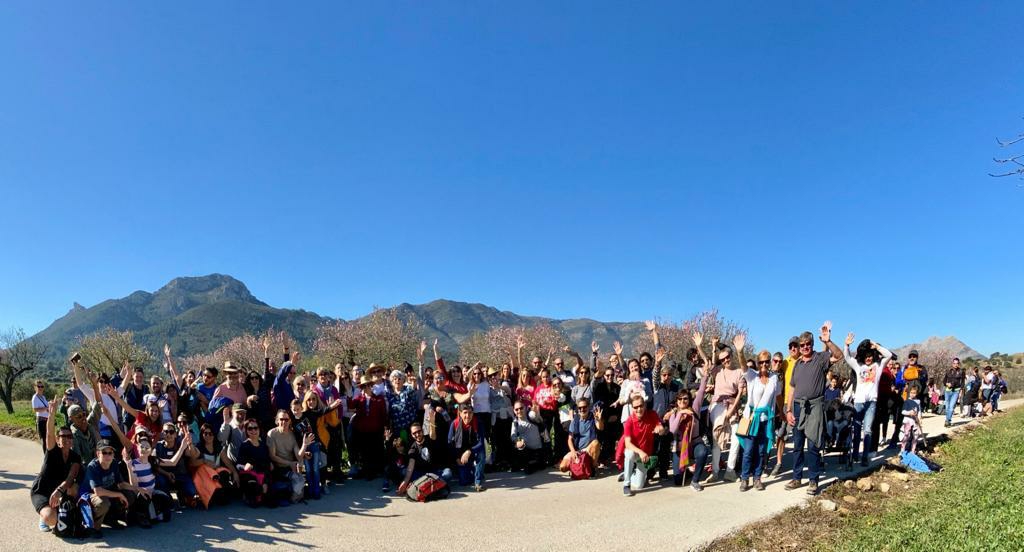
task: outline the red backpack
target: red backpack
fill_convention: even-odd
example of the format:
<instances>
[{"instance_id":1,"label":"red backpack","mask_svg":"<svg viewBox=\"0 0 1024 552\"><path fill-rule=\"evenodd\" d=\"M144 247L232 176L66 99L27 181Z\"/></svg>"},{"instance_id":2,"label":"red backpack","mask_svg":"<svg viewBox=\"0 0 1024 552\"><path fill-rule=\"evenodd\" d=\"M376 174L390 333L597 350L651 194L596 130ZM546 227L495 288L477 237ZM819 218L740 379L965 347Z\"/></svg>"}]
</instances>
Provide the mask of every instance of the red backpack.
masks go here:
<instances>
[{"instance_id":1,"label":"red backpack","mask_svg":"<svg viewBox=\"0 0 1024 552\"><path fill-rule=\"evenodd\" d=\"M592 475L593 471L591 459L588 453L584 451L577 452L577 459L570 463L569 469L572 479L576 480L589 479Z\"/></svg>"},{"instance_id":2,"label":"red backpack","mask_svg":"<svg viewBox=\"0 0 1024 552\"><path fill-rule=\"evenodd\" d=\"M444 480L435 474L427 473L411 483L407 491L407 498L412 501L423 502L447 497L450 492L450 489Z\"/></svg>"}]
</instances>

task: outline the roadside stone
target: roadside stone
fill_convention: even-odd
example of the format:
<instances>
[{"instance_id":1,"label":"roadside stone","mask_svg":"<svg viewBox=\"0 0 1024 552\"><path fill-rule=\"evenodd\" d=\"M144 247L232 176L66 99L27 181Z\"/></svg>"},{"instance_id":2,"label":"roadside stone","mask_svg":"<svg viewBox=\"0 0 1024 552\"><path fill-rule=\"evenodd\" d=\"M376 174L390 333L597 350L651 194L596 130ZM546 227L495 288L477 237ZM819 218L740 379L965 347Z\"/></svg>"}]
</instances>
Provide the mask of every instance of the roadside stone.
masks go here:
<instances>
[{"instance_id":1,"label":"roadside stone","mask_svg":"<svg viewBox=\"0 0 1024 552\"><path fill-rule=\"evenodd\" d=\"M871 491L874 487L873 480L869 477L864 477L866 478L859 479L856 484L856 487L862 491L866 492Z\"/></svg>"},{"instance_id":2,"label":"roadside stone","mask_svg":"<svg viewBox=\"0 0 1024 552\"><path fill-rule=\"evenodd\" d=\"M844 507L839 507L838 512L839 514L844 515L848 515L852 513L848 508Z\"/></svg>"},{"instance_id":3,"label":"roadside stone","mask_svg":"<svg viewBox=\"0 0 1024 552\"><path fill-rule=\"evenodd\" d=\"M855 484L853 480L845 480L843 484L843 487L847 489L851 489L853 488Z\"/></svg>"},{"instance_id":4,"label":"roadside stone","mask_svg":"<svg viewBox=\"0 0 1024 552\"><path fill-rule=\"evenodd\" d=\"M843 499L846 503L852 504L856 504L859 500L857 498L851 495L845 495L844 494Z\"/></svg>"},{"instance_id":5,"label":"roadside stone","mask_svg":"<svg viewBox=\"0 0 1024 552\"><path fill-rule=\"evenodd\" d=\"M897 473L893 475L893 478L899 481L901 481L906 482L910 480L910 475L906 473Z\"/></svg>"},{"instance_id":6,"label":"roadside stone","mask_svg":"<svg viewBox=\"0 0 1024 552\"><path fill-rule=\"evenodd\" d=\"M885 493L889 493L891 489L891 487L889 483L884 482L880 483L879 488L880 492Z\"/></svg>"},{"instance_id":7,"label":"roadside stone","mask_svg":"<svg viewBox=\"0 0 1024 552\"><path fill-rule=\"evenodd\" d=\"M804 510L808 509L810 506L809 502L803 501L805 502L800 502L798 505L799 509Z\"/></svg>"},{"instance_id":8,"label":"roadside stone","mask_svg":"<svg viewBox=\"0 0 1024 552\"><path fill-rule=\"evenodd\" d=\"M819 507L823 510L828 511L833 511L833 512L838 510L838 505L834 501L823 499L818 502Z\"/></svg>"}]
</instances>

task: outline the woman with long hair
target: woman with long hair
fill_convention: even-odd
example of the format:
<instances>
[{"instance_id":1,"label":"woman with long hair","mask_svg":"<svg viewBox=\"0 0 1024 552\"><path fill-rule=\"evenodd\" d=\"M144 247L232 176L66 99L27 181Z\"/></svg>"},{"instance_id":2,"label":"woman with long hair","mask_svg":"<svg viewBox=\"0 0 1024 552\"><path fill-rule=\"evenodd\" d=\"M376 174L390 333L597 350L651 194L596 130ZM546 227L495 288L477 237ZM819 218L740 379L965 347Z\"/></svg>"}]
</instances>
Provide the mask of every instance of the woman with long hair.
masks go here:
<instances>
[{"instance_id":1,"label":"woman with long hair","mask_svg":"<svg viewBox=\"0 0 1024 552\"><path fill-rule=\"evenodd\" d=\"M777 397L781 394L782 390L777 377L770 369L771 361L771 353L763 349L758 354L756 361L757 370L748 370L745 374L747 394L747 402L744 408L744 415L749 421L747 435L739 438L743 451L740 491L744 492L750 489L750 476L754 476L753 487L762 492L765 488L761 479L769 452L774 441Z\"/></svg>"}]
</instances>

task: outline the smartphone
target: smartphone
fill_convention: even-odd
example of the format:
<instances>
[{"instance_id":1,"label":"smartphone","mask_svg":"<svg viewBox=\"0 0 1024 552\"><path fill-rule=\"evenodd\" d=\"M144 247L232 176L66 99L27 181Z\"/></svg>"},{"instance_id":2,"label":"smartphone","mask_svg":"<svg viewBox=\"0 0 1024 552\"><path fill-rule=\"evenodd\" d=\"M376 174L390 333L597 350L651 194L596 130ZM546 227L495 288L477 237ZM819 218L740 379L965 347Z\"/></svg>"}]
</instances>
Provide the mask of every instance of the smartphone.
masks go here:
<instances>
[{"instance_id":1,"label":"smartphone","mask_svg":"<svg viewBox=\"0 0 1024 552\"><path fill-rule=\"evenodd\" d=\"M80 353L76 351L72 355L69 360L70 363L74 363L78 362L81 358L81 357Z\"/></svg>"}]
</instances>

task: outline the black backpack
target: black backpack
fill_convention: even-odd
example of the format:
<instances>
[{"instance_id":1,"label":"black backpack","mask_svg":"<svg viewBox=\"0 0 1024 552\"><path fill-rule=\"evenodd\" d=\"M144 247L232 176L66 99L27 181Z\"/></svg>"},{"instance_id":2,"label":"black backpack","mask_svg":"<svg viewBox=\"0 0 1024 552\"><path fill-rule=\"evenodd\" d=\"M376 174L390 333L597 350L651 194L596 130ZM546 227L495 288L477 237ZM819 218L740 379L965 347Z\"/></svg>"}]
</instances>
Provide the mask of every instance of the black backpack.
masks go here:
<instances>
[{"instance_id":1,"label":"black backpack","mask_svg":"<svg viewBox=\"0 0 1024 552\"><path fill-rule=\"evenodd\" d=\"M80 538L84 536L86 529L83 522L81 511L76 500L63 493L57 511L57 522L52 533L61 538Z\"/></svg>"}]
</instances>

